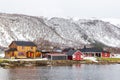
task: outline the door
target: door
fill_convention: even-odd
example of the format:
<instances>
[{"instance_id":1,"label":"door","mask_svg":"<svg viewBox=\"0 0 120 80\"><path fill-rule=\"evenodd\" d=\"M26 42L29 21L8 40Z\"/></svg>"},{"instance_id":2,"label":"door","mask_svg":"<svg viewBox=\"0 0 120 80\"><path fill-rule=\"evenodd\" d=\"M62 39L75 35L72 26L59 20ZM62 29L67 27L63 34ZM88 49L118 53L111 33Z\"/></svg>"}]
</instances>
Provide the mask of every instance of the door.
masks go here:
<instances>
[{"instance_id":1,"label":"door","mask_svg":"<svg viewBox=\"0 0 120 80\"><path fill-rule=\"evenodd\" d=\"M27 52L27 58L33 58L33 52Z\"/></svg>"}]
</instances>

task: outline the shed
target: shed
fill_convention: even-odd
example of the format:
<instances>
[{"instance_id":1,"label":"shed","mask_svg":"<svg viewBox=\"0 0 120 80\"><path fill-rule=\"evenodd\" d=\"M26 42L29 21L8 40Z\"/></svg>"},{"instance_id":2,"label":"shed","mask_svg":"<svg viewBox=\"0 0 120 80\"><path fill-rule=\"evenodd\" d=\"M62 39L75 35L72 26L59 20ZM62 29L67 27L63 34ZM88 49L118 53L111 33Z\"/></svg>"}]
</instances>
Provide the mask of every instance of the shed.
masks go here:
<instances>
[{"instance_id":1,"label":"shed","mask_svg":"<svg viewBox=\"0 0 120 80\"><path fill-rule=\"evenodd\" d=\"M50 60L67 60L67 55L65 54L47 54L47 58Z\"/></svg>"}]
</instances>

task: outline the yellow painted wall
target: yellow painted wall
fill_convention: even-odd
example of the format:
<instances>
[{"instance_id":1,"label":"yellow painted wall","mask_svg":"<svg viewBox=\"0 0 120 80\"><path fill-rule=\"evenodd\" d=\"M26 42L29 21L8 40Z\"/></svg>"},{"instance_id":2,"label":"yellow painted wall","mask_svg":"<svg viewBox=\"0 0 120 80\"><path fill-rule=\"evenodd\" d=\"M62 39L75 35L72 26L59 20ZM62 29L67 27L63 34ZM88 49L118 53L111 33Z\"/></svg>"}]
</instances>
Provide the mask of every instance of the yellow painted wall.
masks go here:
<instances>
[{"instance_id":1,"label":"yellow painted wall","mask_svg":"<svg viewBox=\"0 0 120 80\"><path fill-rule=\"evenodd\" d=\"M10 58L10 54L7 52L5 52L5 58Z\"/></svg>"},{"instance_id":2,"label":"yellow painted wall","mask_svg":"<svg viewBox=\"0 0 120 80\"><path fill-rule=\"evenodd\" d=\"M40 52L36 52L35 55L35 57L39 57L43 54Z\"/></svg>"},{"instance_id":3,"label":"yellow painted wall","mask_svg":"<svg viewBox=\"0 0 120 80\"><path fill-rule=\"evenodd\" d=\"M13 51L15 52L9 51L11 52L6 52L5 54L5 58L26 58L26 53L24 53L24 56L19 55L19 52L17 51ZM14 56L13 54L14 52Z\"/></svg>"},{"instance_id":4,"label":"yellow painted wall","mask_svg":"<svg viewBox=\"0 0 120 80\"><path fill-rule=\"evenodd\" d=\"M16 48L18 50L16 51L12 52L14 51L6 52L5 53L5 58L13 58L11 57L18 58L27 58L27 52L30 51L34 53L32 57L30 58L34 58L39 57L43 54L42 53L37 51L36 53L37 47L35 46L18 46L13 42L12 42L9 47L12 48ZM20 52L24 53L24 55L19 55ZM14 57L13 55L14 52Z\"/></svg>"},{"instance_id":5,"label":"yellow painted wall","mask_svg":"<svg viewBox=\"0 0 120 80\"><path fill-rule=\"evenodd\" d=\"M17 46L17 49L18 51L27 52L29 51L36 52L37 47L36 49L36 47L26 46Z\"/></svg>"},{"instance_id":6,"label":"yellow painted wall","mask_svg":"<svg viewBox=\"0 0 120 80\"><path fill-rule=\"evenodd\" d=\"M11 52L13 51L9 52L6 52L5 54L5 58L27 58L27 54L28 53L24 52L23 51L24 55L19 55L19 52L17 51ZM42 55L42 53L40 52L36 52L32 54L31 58L40 58ZM14 52L14 57L13 55Z\"/></svg>"},{"instance_id":7,"label":"yellow painted wall","mask_svg":"<svg viewBox=\"0 0 120 80\"><path fill-rule=\"evenodd\" d=\"M16 57L19 58L26 58L26 52L23 52L22 51L23 55L19 55L20 52L18 50L16 53Z\"/></svg>"}]
</instances>

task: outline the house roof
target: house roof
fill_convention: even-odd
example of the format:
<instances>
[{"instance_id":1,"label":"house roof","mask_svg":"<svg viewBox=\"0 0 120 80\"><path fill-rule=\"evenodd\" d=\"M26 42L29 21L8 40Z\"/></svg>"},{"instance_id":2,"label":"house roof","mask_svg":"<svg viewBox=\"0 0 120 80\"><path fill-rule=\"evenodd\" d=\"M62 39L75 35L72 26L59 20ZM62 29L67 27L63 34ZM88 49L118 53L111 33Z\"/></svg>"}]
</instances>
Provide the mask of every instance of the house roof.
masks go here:
<instances>
[{"instance_id":1,"label":"house roof","mask_svg":"<svg viewBox=\"0 0 120 80\"><path fill-rule=\"evenodd\" d=\"M68 56L65 54L59 54L55 53L57 54L48 54L46 55L55 56Z\"/></svg>"},{"instance_id":2,"label":"house roof","mask_svg":"<svg viewBox=\"0 0 120 80\"><path fill-rule=\"evenodd\" d=\"M103 49L95 48L84 48L79 50L82 52L104 52Z\"/></svg>"},{"instance_id":3,"label":"house roof","mask_svg":"<svg viewBox=\"0 0 120 80\"><path fill-rule=\"evenodd\" d=\"M58 48L53 48L53 52L62 52L62 49Z\"/></svg>"},{"instance_id":4,"label":"house roof","mask_svg":"<svg viewBox=\"0 0 120 80\"><path fill-rule=\"evenodd\" d=\"M69 56L73 55L77 50L70 49L66 54Z\"/></svg>"},{"instance_id":5,"label":"house roof","mask_svg":"<svg viewBox=\"0 0 120 80\"><path fill-rule=\"evenodd\" d=\"M17 44L15 45L24 46L36 46L33 42L27 41L13 41L13 43Z\"/></svg>"},{"instance_id":6,"label":"house roof","mask_svg":"<svg viewBox=\"0 0 120 80\"><path fill-rule=\"evenodd\" d=\"M17 49L15 48L11 48L7 50L6 51L6 52L13 51L17 51Z\"/></svg>"},{"instance_id":7,"label":"house roof","mask_svg":"<svg viewBox=\"0 0 120 80\"><path fill-rule=\"evenodd\" d=\"M72 49L73 50L75 49L73 48L67 48L63 49L63 52L67 52Z\"/></svg>"},{"instance_id":8,"label":"house roof","mask_svg":"<svg viewBox=\"0 0 120 80\"><path fill-rule=\"evenodd\" d=\"M87 52L108 52L103 50L104 49L94 48L82 48L84 49L76 50L72 50L74 49L69 50L66 54L69 56L73 55L76 51Z\"/></svg>"}]
</instances>

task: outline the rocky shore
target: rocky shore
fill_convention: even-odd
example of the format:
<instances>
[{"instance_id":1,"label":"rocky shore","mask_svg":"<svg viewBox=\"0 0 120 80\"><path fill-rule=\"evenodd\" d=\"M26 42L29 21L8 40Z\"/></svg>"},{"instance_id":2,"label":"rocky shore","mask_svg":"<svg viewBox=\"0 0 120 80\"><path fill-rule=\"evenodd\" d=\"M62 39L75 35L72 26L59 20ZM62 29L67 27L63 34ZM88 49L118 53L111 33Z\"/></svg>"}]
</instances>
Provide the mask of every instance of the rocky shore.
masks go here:
<instances>
[{"instance_id":1,"label":"rocky shore","mask_svg":"<svg viewBox=\"0 0 120 80\"><path fill-rule=\"evenodd\" d=\"M66 65L81 64L111 64L115 63L120 64L120 59L110 59L112 60L107 59L103 59L99 58L98 61L99 62L95 62L88 60L77 61L71 60L41 60L29 59L31 60L27 59L0 59L0 66L3 67L10 67L25 66L47 66L56 65L54 66L61 65Z\"/></svg>"},{"instance_id":2,"label":"rocky shore","mask_svg":"<svg viewBox=\"0 0 120 80\"><path fill-rule=\"evenodd\" d=\"M21 60L15 61L5 61L3 60L0 64L1 67L10 66L8 67L21 66L44 66L57 65L66 65L79 64L90 63L90 61L79 61L65 60L38 60L34 61L36 60L32 61L25 61Z\"/></svg>"}]
</instances>

